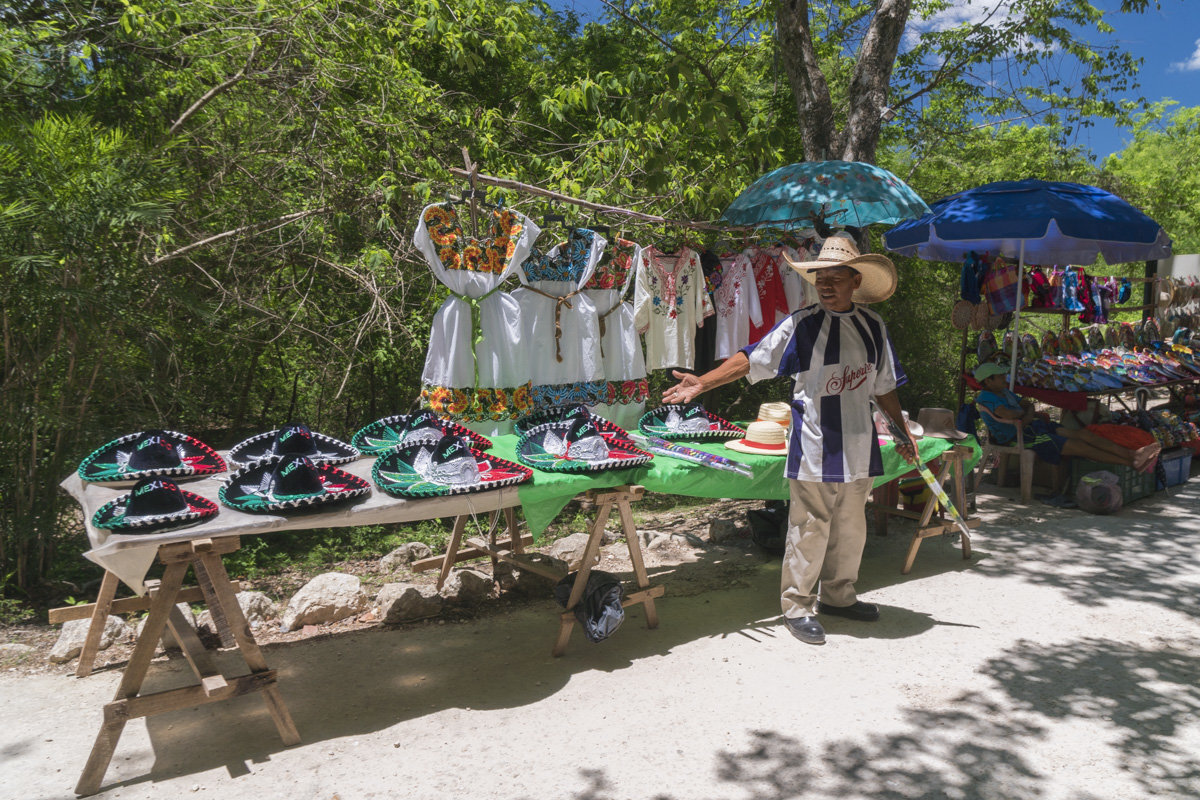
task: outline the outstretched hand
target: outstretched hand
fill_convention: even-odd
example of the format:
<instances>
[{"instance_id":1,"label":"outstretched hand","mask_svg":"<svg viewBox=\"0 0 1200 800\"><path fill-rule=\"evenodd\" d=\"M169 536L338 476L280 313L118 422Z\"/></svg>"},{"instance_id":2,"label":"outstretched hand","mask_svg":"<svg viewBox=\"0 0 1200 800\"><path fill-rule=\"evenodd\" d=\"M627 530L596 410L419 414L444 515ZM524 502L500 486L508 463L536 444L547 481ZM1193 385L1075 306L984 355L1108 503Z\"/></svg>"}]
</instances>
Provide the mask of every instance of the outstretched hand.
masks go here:
<instances>
[{"instance_id":1,"label":"outstretched hand","mask_svg":"<svg viewBox=\"0 0 1200 800\"><path fill-rule=\"evenodd\" d=\"M682 404L690 402L703 392L704 388L700 380L696 375L673 370L672 375L680 382L663 391L662 396L664 402L670 404Z\"/></svg>"}]
</instances>

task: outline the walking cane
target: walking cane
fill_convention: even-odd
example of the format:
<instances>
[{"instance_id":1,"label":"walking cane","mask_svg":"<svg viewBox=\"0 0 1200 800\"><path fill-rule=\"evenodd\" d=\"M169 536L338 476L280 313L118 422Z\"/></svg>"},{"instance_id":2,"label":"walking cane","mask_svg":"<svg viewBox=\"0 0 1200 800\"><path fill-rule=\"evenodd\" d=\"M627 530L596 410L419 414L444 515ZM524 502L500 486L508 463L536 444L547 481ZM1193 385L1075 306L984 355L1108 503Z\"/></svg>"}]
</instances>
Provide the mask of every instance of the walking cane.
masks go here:
<instances>
[{"instance_id":1,"label":"walking cane","mask_svg":"<svg viewBox=\"0 0 1200 800\"><path fill-rule=\"evenodd\" d=\"M960 514L951 501L948 495L930 470L921 462L919 454L916 454L916 469L926 484L960 530L969 540L971 532ZM904 429L886 413L882 409L878 409L887 424L892 436L899 442L908 440L908 436Z\"/></svg>"}]
</instances>

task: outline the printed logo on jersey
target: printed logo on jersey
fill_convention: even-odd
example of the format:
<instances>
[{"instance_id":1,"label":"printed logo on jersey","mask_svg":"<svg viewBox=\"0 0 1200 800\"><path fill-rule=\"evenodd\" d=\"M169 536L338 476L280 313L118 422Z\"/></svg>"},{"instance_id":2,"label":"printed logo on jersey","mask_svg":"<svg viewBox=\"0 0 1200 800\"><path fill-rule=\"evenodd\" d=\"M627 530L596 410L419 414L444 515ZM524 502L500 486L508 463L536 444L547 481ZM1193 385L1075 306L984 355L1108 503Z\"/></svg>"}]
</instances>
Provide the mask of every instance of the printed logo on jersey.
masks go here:
<instances>
[{"instance_id":1,"label":"printed logo on jersey","mask_svg":"<svg viewBox=\"0 0 1200 800\"><path fill-rule=\"evenodd\" d=\"M825 387L824 393L828 395L834 395L849 391L853 391L863 385L871 375L875 365L871 362L866 362L854 369L849 366L842 367L840 372L834 372L828 377Z\"/></svg>"}]
</instances>

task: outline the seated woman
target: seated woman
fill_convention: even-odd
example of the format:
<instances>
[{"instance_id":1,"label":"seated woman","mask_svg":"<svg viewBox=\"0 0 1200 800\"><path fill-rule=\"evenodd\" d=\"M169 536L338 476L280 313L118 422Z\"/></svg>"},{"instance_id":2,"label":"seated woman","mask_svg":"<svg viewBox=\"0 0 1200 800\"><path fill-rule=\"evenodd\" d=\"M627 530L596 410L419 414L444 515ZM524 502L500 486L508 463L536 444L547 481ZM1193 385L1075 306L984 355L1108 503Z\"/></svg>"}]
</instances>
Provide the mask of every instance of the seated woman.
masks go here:
<instances>
[{"instance_id":1,"label":"seated woman","mask_svg":"<svg viewBox=\"0 0 1200 800\"><path fill-rule=\"evenodd\" d=\"M1003 445L1010 443L1016 438L1016 422L1022 425L1026 445L1034 450L1043 461L1052 464L1060 463L1062 456L1079 456L1103 463L1130 466L1140 472L1150 472L1162 447L1156 442L1135 450L1128 448L1086 429L1072 430L1039 417L1035 413L1032 401L1019 396L1007 388L1005 377L1009 370L995 363L983 363L974 372L974 378L984 389L975 400L985 413L981 414L995 443Z\"/></svg>"}]
</instances>

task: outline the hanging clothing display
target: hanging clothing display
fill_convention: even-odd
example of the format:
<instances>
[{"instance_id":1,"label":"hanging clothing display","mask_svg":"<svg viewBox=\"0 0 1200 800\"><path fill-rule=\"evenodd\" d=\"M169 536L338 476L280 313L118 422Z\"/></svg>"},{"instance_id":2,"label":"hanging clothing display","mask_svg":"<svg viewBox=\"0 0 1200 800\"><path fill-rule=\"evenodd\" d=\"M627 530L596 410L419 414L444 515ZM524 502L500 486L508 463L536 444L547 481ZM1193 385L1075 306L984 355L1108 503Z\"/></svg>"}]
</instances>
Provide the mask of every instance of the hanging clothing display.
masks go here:
<instances>
[{"instance_id":1,"label":"hanging clothing display","mask_svg":"<svg viewBox=\"0 0 1200 800\"><path fill-rule=\"evenodd\" d=\"M764 249L756 247L744 252L751 261L761 312L761 321L757 324L752 324L750 331L750 343L757 342L774 327L778 320L791 314L782 276L784 271L791 271L782 260L782 248L770 248Z\"/></svg>"},{"instance_id":2,"label":"hanging clothing display","mask_svg":"<svg viewBox=\"0 0 1200 800\"><path fill-rule=\"evenodd\" d=\"M750 259L745 253L722 258L722 280L713 297L716 314L716 359L726 359L750 344L750 326L762 324L762 314Z\"/></svg>"},{"instance_id":3,"label":"hanging clothing display","mask_svg":"<svg viewBox=\"0 0 1200 800\"><path fill-rule=\"evenodd\" d=\"M685 246L676 254L666 254L651 246L641 249L637 268L634 303L634 318L636 329L645 337L647 369L692 368L695 362L694 330L704 324L704 319L715 314L709 294L706 290L698 253Z\"/></svg>"},{"instance_id":4,"label":"hanging clothing display","mask_svg":"<svg viewBox=\"0 0 1200 800\"><path fill-rule=\"evenodd\" d=\"M518 212L502 208L486 209L491 235L482 239L465 236L454 204L429 204L420 214L413 241L437 279L451 292L434 316L422 380L421 401L441 416L452 418L487 436L509 433L513 420L532 411L529 361L523 345L519 303L499 288L528 256L540 231L536 224Z\"/></svg>"},{"instance_id":5,"label":"hanging clothing display","mask_svg":"<svg viewBox=\"0 0 1200 800\"><path fill-rule=\"evenodd\" d=\"M593 300L581 290L591 277L607 241L589 228L575 228L570 231L567 241L542 254L536 248L517 270L522 286L511 293L520 307L523 357L527 358L534 410L567 403L583 403L591 407L607 399L607 386L601 362L598 312Z\"/></svg>"},{"instance_id":6,"label":"hanging clothing display","mask_svg":"<svg viewBox=\"0 0 1200 800\"><path fill-rule=\"evenodd\" d=\"M696 329L694 346L695 358L693 369L697 374L702 374L716 367L718 362L716 355L717 339L716 323L714 322ZM704 278L705 291L709 294L709 302L712 303L715 290L720 286L722 277L720 256L708 249L700 253L701 268Z\"/></svg>"},{"instance_id":7,"label":"hanging clothing display","mask_svg":"<svg viewBox=\"0 0 1200 800\"><path fill-rule=\"evenodd\" d=\"M605 398L592 407L592 412L627 429L635 425L643 413L648 392L647 372L641 343L634 325L633 305L625 298L633 279L641 248L632 241L618 238L608 246L584 288L584 293L595 307L599 325L601 365L606 385Z\"/></svg>"},{"instance_id":8,"label":"hanging clothing display","mask_svg":"<svg viewBox=\"0 0 1200 800\"><path fill-rule=\"evenodd\" d=\"M779 248L777 264L782 275L782 279L786 301L789 310L782 316L789 316L793 312L819 302L815 285L804 279L797 270L793 269L782 259L783 255L797 262L802 262L814 259L816 255L816 251L806 247L799 250L788 247ZM776 323L783 318L777 312Z\"/></svg>"}]
</instances>

